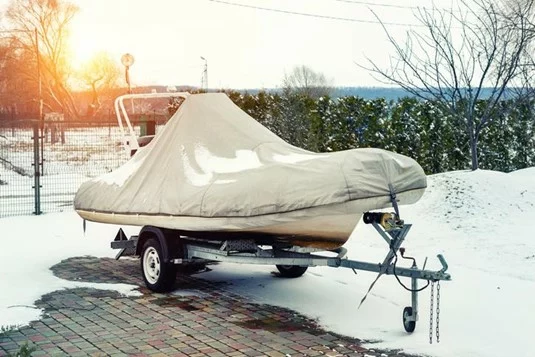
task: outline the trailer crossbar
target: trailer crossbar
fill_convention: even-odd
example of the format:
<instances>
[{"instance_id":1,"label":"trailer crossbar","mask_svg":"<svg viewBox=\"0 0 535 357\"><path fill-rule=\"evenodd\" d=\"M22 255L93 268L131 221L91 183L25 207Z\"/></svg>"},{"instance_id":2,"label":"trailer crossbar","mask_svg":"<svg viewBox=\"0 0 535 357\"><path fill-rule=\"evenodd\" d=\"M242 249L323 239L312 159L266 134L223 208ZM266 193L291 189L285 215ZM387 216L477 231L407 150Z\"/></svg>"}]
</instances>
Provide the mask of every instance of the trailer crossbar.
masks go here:
<instances>
[{"instance_id":1,"label":"trailer crossbar","mask_svg":"<svg viewBox=\"0 0 535 357\"><path fill-rule=\"evenodd\" d=\"M205 247L193 244L186 244L187 259L202 259L214 261L221 261L235 263L269 265L284 265L340 267L405 277L426 280L451 280L450 274L446 273L447 265L443 257L439 255L439 261L443 262L443 269L438 271L425 270L414 268L397 267L392 263L387 264L381 263L373 263L339 258L341 257L328 257L307 253L303 253L283 251L259 249L255 253L245 252L234 252L224 251L210 247Z\"/></svg>"}]
</instances>

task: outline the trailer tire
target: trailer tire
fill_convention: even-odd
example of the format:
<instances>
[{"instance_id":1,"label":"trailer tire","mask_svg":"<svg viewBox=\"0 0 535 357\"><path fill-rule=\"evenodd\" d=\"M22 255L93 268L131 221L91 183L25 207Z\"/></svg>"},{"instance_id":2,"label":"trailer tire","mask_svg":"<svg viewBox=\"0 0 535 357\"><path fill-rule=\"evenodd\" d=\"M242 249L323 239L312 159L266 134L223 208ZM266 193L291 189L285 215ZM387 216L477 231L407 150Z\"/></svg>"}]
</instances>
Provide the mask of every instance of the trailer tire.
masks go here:
<instances>
[{"instance_id":1,"label":"trailer tire","mask_svg":"<svg viewBox=\"0 0 535 357\"><path fill-rule=\"evenodd\" d=\"M416 325L416 321L410 320L408 319L413 315L413 311L412 307L408 306L404 308L403 313L403 325L405 329L406 332L410 333L414 332Z\"/></svg>"},{"instance_id":2,"label":"trailer tire","mask_svg":"<svg viewBox=\"0 0 535 357\"><path fill-rule=\"evenodd\" d=\"M288 278L296 278L301 276L305 273L308 268L308 266L288 265L276 265L277 268L280 273L280 276Z\"/></svg>"},{"instance_id":3,"label":"trailer tire","mask_svg":"<svg viewBox=\"0 0 535 357\"><path fill-rule=\"evenodd\" d=\"M160 242L154 238L149 238L143 246L141 257L141 267L143 278L147 287L152 291L162 293L171 291L174 285L176 278L176 266L172 263L168 263L164 262L164 258L162 252L162 248Z\"/></svg>"}]
</instances>

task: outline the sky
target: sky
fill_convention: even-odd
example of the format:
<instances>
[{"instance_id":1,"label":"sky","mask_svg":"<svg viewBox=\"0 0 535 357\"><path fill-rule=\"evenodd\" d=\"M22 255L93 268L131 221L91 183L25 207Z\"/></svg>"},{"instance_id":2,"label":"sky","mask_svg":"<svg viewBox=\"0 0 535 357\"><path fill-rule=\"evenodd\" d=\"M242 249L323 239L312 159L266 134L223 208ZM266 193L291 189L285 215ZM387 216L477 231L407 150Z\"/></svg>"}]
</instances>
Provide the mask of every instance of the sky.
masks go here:
<instances>
[{"instance_id":1,"label":"sky","mask_svg":"<svg viewBox=\"0 0 535 357\"><path fill-rule=\"evenodd\" d=\"M366 56L387 66L390 51L383 28L377 24L310 17L249 8L208 0L155 0L151 1L127 0L74 0L81 10L73 22L72 42L78 62L82 62L99 50L106 50L119 60L122 54L131 53L136 60L131 69L131 80L134 85L155 84L167 85L174 84L200 85L205 62L200 57L205 57L208 67L208 84L210 88L271 88L280 86L285 74L290 72L294 66L305 65L325 75L336 86L367 86L382 85L357 64L367 64ZM425 1L368 0L372 5L334 0L229 0L229 2L273 9L369 21L376 21L371 9L385 22L414 24L413 9L407 7L422 5ZM406 32L408 26L388 26L394 32Z\"/></svg>"},{"instance_id":2,"label":"sky","mask_svg":"<svg viewBox=\"0 0 535 357\"><path fill-rule=\"evenodd\" d=\"M186 85L201 86L205 59L208 67L208 84L210 88L273 88L281 86L284 76L296 66L305 65L327 77L333 86L386 86L362 66L369 66L368 59L387 69L393 50L377 17L386 23L389 31L396 36L403 36L410 29L417 30L422 28L411 26L418 23L414 15L417 7L432 6L429 0L216 0L69 0L79 6L80 10L72 22L71 42L75 66L79 66L100 50L108 52L119 62L122 55L129 52L136 60L130 71L132 85ZM450 7L453 0L445 0L437 3L437 7ZM10 0L0 0L0 7L5 6ZM309 14L314 16L300 16L294 12Z\"/></svg>"}]
</instances>

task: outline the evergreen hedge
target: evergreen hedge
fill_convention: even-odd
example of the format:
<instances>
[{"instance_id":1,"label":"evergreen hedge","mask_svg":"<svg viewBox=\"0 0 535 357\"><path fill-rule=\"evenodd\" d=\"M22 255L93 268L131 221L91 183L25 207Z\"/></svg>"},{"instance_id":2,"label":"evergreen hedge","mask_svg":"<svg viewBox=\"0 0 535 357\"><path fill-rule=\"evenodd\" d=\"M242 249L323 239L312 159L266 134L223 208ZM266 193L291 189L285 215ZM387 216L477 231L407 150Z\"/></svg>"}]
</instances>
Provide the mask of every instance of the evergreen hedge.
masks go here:
<instances>
[{"instance_id":1,"label":"evergreen hedge","mask_svg":"<svg viewBox=\"0 0 535 357\"><path fill-rule=\"evenodd\" d=\"M261 91L256 94L233 92L226 92L234 102L249 114L289 143L308 150L319 152L325 152L367 147L382 148L412 157L420 163L428 175L448 171L470 169L471 164L467 132L465 127L443 109L440 102L423 101L408 97L389 102L381 98L369 100L353 96L349 96L333 99L326 97L316 99L287 90L280 93L272 93ZM479 143L479 158L480 168L508 172L528 167L535 166L535 102L508 100L502 102L490 126L482 132Z\"/></svg>"}]
</instances>

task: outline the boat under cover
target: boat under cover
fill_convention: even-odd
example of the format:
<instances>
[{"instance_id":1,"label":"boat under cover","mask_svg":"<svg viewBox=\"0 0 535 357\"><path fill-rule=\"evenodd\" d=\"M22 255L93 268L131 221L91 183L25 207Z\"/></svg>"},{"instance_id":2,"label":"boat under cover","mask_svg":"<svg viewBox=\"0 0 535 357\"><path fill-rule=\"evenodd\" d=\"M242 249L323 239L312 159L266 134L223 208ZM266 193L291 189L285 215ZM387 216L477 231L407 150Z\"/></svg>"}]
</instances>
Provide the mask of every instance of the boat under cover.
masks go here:
<instances>
[{"instance_id":1,"label":"boat under cover","mask_svg":"<svg viewBox=\"0 0 535 357\"><path fill-rule=\"evenodd\" d=\"M114 171L83 183L78 190L74 202L75 210L85 219L97 222L140 226L149 225L181 231L185 235L209 239L250 238L269 244L279 242L302 247L333 249L345 243L364 211L391 207L389 184L394 188L399 204L412 204L421 197L426 187L426 177L421 167L411 158L381 149L367 148L325 153L314 153L288 144L238 107L224 93L190 94L157 136L147 146L142 148L125 164Z\"/></svg>"}]
</instances>

